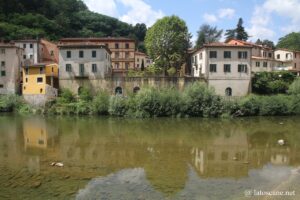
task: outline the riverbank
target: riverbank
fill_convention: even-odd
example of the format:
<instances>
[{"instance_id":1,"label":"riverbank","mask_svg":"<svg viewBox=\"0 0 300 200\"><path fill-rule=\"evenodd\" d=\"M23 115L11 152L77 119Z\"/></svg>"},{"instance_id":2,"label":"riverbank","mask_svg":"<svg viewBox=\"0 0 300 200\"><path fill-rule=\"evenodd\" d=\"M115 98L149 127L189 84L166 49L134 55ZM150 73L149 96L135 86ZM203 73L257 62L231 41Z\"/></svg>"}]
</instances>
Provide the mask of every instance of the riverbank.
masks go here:
<instances>
[{"instance_id":1,"label":"riverbank","mask_svg":"<svg viewBox=\"0 0 300 200\"><path fill-rule=\"evenodd\" d=\"M0 99L0 111L5 112L35 113L49 115L106 115L122 117L144 118L159 117L203 117L207 118L228 117L265 116L275 116L300 115L300 93L298 88L299 80L297 84L292 84L289 90L288 94L281 94L269 96L264 96L252 95L234 100L221 97L216 95L212 88L208 88L205 84L199 83L193 83L180 92L174 88L166 88L162 89L148 88L140 90L137 94L132 93L125 97L120 95L112 96L105 92L101 92L94 96L87 90L83 89L80 95L77 97L68 90L63 90L58 98L54 101L50 102L43 108L34 108L25 103L20 97L12 96L2 96Z\"/></svg>"}]
</instances>

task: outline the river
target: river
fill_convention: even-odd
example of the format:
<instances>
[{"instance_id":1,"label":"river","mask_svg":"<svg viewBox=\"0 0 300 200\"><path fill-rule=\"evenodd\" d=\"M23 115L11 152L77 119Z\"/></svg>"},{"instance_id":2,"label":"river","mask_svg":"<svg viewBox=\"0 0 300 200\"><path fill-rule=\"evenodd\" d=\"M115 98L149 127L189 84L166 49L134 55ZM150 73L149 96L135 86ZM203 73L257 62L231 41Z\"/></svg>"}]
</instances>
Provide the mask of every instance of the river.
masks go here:
<instances>
[{"instance_id":1,"label":"river","mask_svg":"<svg viewBox=\"0 0 300 200\"><path fill-rule=\"evenodd\" d=\"M199 200L214 199L218 200L249 199L300 199L300 117L259 118L223 119L175 119L165 118L140 120L136 119L89 117L55 117L0 115L0 199L74 199L85 200L92 199L139 200L174 199ZM263 192L288 191L288 196L257 195L259 191ZM52 161L62 163L63 167L51 166ZM281 138L286 142L282 146L277 143Z\"/></svg>"}]
</instances>

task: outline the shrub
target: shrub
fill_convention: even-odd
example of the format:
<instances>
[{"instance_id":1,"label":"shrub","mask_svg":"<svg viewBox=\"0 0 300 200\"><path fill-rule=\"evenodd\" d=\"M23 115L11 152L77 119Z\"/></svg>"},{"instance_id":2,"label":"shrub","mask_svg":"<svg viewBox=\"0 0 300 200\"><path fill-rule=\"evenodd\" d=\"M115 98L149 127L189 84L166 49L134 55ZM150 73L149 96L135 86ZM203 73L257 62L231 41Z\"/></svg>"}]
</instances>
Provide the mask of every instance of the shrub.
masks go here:
<instances>
[{"instance_id":1,"label":"shrub","mask_svg":"<svg viewBox=\"0 0 300 200\"><path fill-rule=\"evenodd\" d=\"M197 82L190 85L184 90L183 95L183 107L182 112L186 115L196 117L216 117L222 114L223 108L224 110L223 105L221 97L217 96L212 88L208 88L206 84Z\"/></svg>"},{"instance_id":2,"label":"shrub","mask_svg":"<svg viewBox=\"0 0 300 200\"><path fill-rule=\"evenodd\" d=\"M80 100L87 101L92 101L93 97L91 91L87 88L81 88L78 95L79 95Z\"/></svg>"},{"instance_id":3,"label":"shrub","mask_svg":"<svg viewBox=\"0 0 300 200\"><path fill-rule=\"evenodd\" d=\"M76 110L76 114L79 115L88 115L92 113L92 107L91 103L86 101L80 100L79 101L75 103Z\"/></svg>"},{"instance_id":4,"label":"shrub","mask_svg":"<svg viewBox=\"0 0 300 200\"><path fill-rule=\"evenodd\" d=\"M128 105L128 100L125 98L121 96L113 96L110 98L109 107L109 113L114 116L124 116L126 115L129 108Z\"/></svg>"},{"instance_id":5,"label":"shrub","mask_svg":"<svg viewBox=\"0 0 300 200\"><path fill-rule=\"evenodd\" d=\"M11 112L18 109L25 104L25 103L20 96L14 95L1 95L0 98L0 112Z\"/></svg>"},{"instance_id":6,"label":"shrub","mask_svg":"<svg viewBox=\"0 0 300 200\"><path fill-rule=\"evenodd\" d=\"M94 97L92 105L93 111L95 113L102 115L106 115L110 112L108 112L109 108L109 103L110 97L108 93L103 91L104 92L100 92Z\"/></svg>"},{"instance_id":7,"label":"shrub","mask_svg":"<svg viewBox=\"0 0 300 200\"><path fill-rule=\"evenodd\" d=\"M261 98L260 99L260 110L259 114L263 116L279 116L291 114L291 104L290 97L286 95L277 95L273 96L265 96Z\"/></svg>"},{"instance_id":8,"label":"shrub","mask_svg":"<svg viewBox=\"0 0 300 200\"><path fill-rule=\"evenodd\" d=\"M259 114L260 110L261 98L258 97L260 96L251 95L250 96L243 98L238 104L238 112L236 112L236 114L240 114L242 116L257 116Z\"/></svg>"},{"instance_id":9,"label":"shrub","mask_svg":"<svg viewBox=\"0 0 300 200\"><path fill-rule=\"evenodd\" d=\"M289 86L288 93L288 94L295 95L299 95L300 93L300 78L298 78Z\"/></svg>"},{"instance_id":10,"label":"shrub","mask_svg":"<svg viewBox=\"0 0 300 200\"><path fill-rule=\"evenodd\" d=\"M62 89L60 92L60 94L58 98L57 97L57 102L60 103L70 103L75 102L76 99L75 98L74 94L68 89Z\"/></svg>"}]
</instances>

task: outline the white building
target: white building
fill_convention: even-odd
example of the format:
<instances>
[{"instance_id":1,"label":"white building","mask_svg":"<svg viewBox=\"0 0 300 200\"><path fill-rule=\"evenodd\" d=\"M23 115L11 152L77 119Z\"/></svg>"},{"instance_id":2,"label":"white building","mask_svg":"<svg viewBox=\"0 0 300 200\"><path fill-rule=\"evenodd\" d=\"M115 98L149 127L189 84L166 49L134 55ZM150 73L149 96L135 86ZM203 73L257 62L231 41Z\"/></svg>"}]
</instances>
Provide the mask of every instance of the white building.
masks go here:
<instances>
[{"instance_id":1,"label":"white building","mask_svg":"<svg viewBox=\"0 0 300 200\"><path fill-rule=\"evenodd\" d=\"M97 84L99 86L98 80L103 79L108 76L111 76L111 52L106 46L97 44L89 43L81 42L83 43L65 43L58 45L59 49L59 79L60 87L67 88L71 90L75 93L77 93L81 87L88 87L93 91Z\"/></svg>"},{"instance_id":2,"label":"white building","mask_svg":"<svg viewBox=\"0 0 300 200\"><path fill-rule=\"evenodd\" d=\"M213 44L204 45L204 47L192 53L192 76L197 77L204 77L207 81L209 86L214 87L217 94L223 96L243 96L247 95L250 91L251 87L251 52L252 46L248 45L234 45L223 43L211 43Z\"/></svg>"},{"instance_id":3,"label":"white building","mask_svg":"<svg viewBox=\"0 0 300 200\"><path fill-rule=\"evenodd\" d=\"M142 69L142 65L144 65L144 68L146 68L150 66L153 62L152 63L152 59L149 58L145 53L139 52L135 52L135 69L141 70Z\"/></svg>"}]
</instances>

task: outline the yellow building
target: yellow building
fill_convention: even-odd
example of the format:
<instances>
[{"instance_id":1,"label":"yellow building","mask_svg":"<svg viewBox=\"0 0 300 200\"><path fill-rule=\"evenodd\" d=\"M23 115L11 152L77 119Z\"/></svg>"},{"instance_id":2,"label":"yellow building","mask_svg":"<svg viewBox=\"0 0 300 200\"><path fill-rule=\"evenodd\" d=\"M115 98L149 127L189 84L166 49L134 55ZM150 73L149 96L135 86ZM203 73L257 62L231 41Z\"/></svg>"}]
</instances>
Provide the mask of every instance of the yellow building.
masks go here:
<instances>
[{"instance_id":1,"label":"yellow building","mask_svg":"<svg viewBox=\"0 0 300 200\"><path fill-rule=\"evenodd\" d=\"M44 105L48 100L57 96L58 86L58 65L56 64L47 64L39 63L41 64L36 64L28 66L23 66L22 72L23 76L23 87L22 85L23 96L26 101L34 105Z\"/></svg>"}]
</instances>

